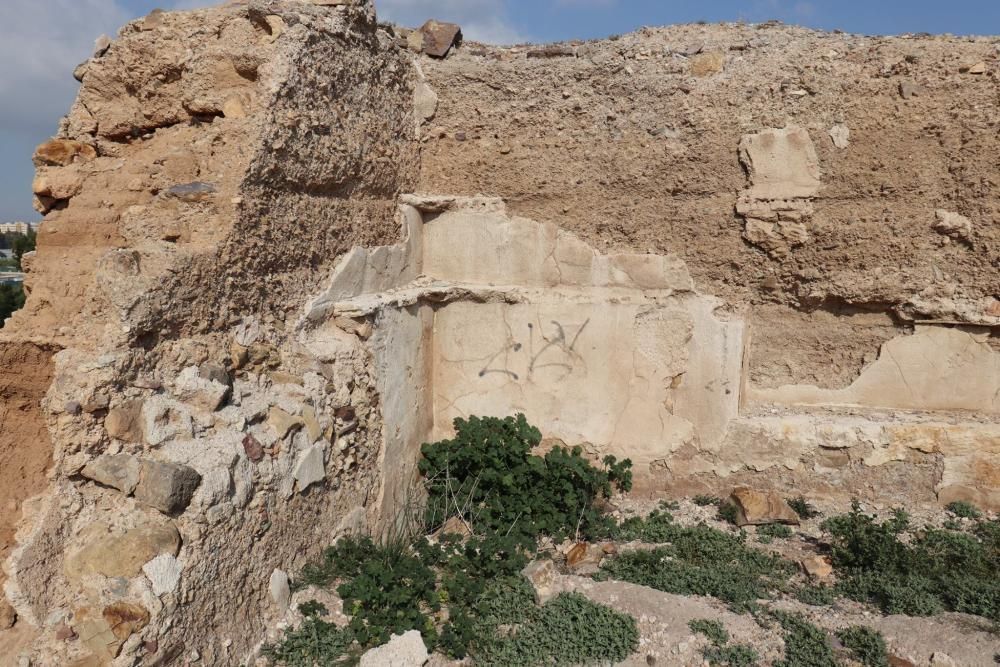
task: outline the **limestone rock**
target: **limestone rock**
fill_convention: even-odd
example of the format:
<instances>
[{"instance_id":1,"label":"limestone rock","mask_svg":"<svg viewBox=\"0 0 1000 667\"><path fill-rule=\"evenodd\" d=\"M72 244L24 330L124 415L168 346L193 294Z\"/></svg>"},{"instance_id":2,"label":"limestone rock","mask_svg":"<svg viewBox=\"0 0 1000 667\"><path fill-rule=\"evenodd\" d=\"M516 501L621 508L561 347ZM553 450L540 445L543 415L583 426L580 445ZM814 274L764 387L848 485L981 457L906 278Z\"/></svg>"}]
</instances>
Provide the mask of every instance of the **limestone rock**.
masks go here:
<instances>
[{"instance_id":1,"label":"limestone rock","mask_svg":"<svg viewBox=\"0 0 1000 667\"><path fill-rule=\"evenodd\" d=\"M58 201L72 198L79 193L83 185L83 177L71 167L53 168L39 167L32 185L32 192L37 196L50 198Z\"/></svg>"},{"instance_id":2,"label":"limestone rock","mask_svg":"<svg viewBox=\"0 0 1000 667\"><path fill-rule=\"evenodd\" d=\"M79 582L85 576L98 574L111 578L119 577L130 578L139 574L143 565L161 554L177 555L180 545L180 536L172 522L159 522L153 520L120 533L112 533L106 525L96 524L90 526L82 532L77 541L79 548L69 549L64 562L64 570L69 580Z\"/></svg>"},{"instance_id":3,"label":"limestone rock","mask_svg":"<svg viewBox=\"0 0 1000 667\"><path fill-rule=\"evenodd\" d=\"M6 630L13 627L17 619L17 614L13 607L9 604L5 598L0 597L0 631Z\"/></svg>"},{"instance_id":4,"label":"limestone rock","mask_svg":"<svg viewBox=\"0 0 1000 667\"><path fill-rule=\"evenodd\" d=\"M144 441L151 446L155 446L178 437L185 437L190 438L193 434L193 420L190 410L183 404L163 396L152 396L144 402L141 411L141 424Z\"/></svg>"},{"instance_id":5,"label":"limestone rock","mask_svg":"<svg viewBox=\"0 0 1000 667\"><path fill-rule=\"evenodd\" d=\"M692 75L699 77L708 76L722 71L725 64L725 57L723 53L716 51L701 53L692 57L690 63Z\"/></svg>"},{"instance_id":6,"label":"limestone rock","mask_svg":"<svg viewBox=\"0 0 1000 667\"><path fill-rule=\"evenodd\" d=\"M272 407L268 413L268 423L274 430L278 439L284 439L290 432L300 429L306 424L301 417L292 415L278 407Z\"/></svg>"},{"instance_id":7,"label":"limestone rock","mask_svg":"<svg viewBox=\"0 0 1000 667\"><path fill-rule=\"evenodd\" d=\"M418 31L422 34L422 49L425 54L438 58L446 57L451 48L461 43L462 35L461 28L457 24L442 22L430 19Z\"/></svg>"},{"instance_id":8,"label":"limestone rock","mask_svg":"<svg viewBox=\"0 0 1000 667\"><path fill-rule=\"evenodd\" d=\"M813 556L803 559L801 562L804 572L812 578L821 580L828 579L833 573L833 569L832 564L829 558L825 556Z\"/></svg>"},{"instance_id":9,"label":"limestone rock","mask_svg":"<svg viewBox=\"0 0 1000 667\"><path fill-rule=\"evenodd\" d=\"M81 472L83 476L99 483L116 489L128 495L134 491L139 481L140 475L140 462L136 457L126 454L119 454L115 455L103 455L86 465Z\"/></svg>"},{"instance_id":10,"label":"limestone rock","mask_svg":"<svg viewBox=\"0 0 1000 667\"><path fill-rule=\"evenodd\" d=\"M140 480L135 489L135 499L166 514L175 514L185 511L201 481L201 477L196 470L186 465L148 460L142 462Z\"/></svg>"},{"instance_id":11,"label":"limestone rock","mask_svg":"<svg viewBox=\"0 0 1000 667\"><path fill-rule=\"evenodd\" d=\"M150 619L150 612L140 605L126 602L117 602L108 606L103 610L102 615L108 623L114 636L120 641L124 642L133 634L146 626Z\"/></svg>"},{"instance_id":12,"label":"limestone rock","mask_svg":"<svg viewBox=\"0 0 1000 667\"><path fill-rule=\"evenodd\" d=\"M737 524L741 526L746 525L760 525L778 523L797 525L799 521L799 517L783 498L775 491L761 492L746 487L738 487L732 491L731 499L738 511Z\"/></svg>"},{"instance_id":13,"label":"limestone rock","mask_svg":"<svg viewBox=\"0 0 1000 667\"><path fill-rule=\"evenodd\" d=\"M76 610L74 615L75 627L82 643L93 655L94 661L90 664L106 666L120 653L122 646L122 641L117 637L109 620L89 607L83 607Z\"/></svg>"},{"instance_id":14,"label":"limestone rock","mask_svg":"<svg viewBox=\"0 0 1000 667\"><path fill-rule=\"evenodd\" d=\"M183 567L179 561L172 555L168 553L162 553L142 566L142 571L150 581L154 594L161 595L174 591L179 583Z\"/></svg>"},{"instance_id":15,"label":"limestone rock","mask_svg":"<svg viewBox=\"0 0 1000 667\"><path fill-rule=\"evenodd\" d=\"M363 655L360 660L360 667L421 667L427 662L429 655L419 631L412 630L400 635L393 635L388 643L370 650Z\"/></svg>"},{"instance_id":16,"label":"limestone rock","mask_svg":"<svg viewBox=\"0 0 1000 667\"><path fill-rule=\"evenodd\" d=\"M740 159L746 168L752 184L748 194L752 199L775 200L814 197L821 186L818 156L807 130L801 127L790 125L783 129L768 129L756 134L744 135L739 144Z\"/></svg>"},{"instance_id":17,"label":"limestone rock","mask_svg":"<svg viewBox=\"0 0 1000 667\"><path fill-rule=\"evenodd\" d=\"M420 82L415 86L414 97L414 109L418 126L432 119L437 111L438 101L438 96L428 84L424 82Z\"/></svg>"},{"instance_id":18,"label":"limestone rock","mask_svg":"<svg viewBox=\"0 0 1000 667\"><path fill-rule=\"evenodd\" d=\"M85 162L97 158L97 153L93 146L78 141L66 139L53 139L38 146L33 155L33 161L36 166L67 166L77 162Z\"/></svg>"},{"instance_id":19,"label":"limestone rock","mask_svg":"<svg viewBox=\"0 0 1000 667\"><path fill-rule=\"evenodd\" d=\"M207 380L212 381L224 386L231 387L233 383L232 378L224 366L214 363L204 363L199 366L198 371L201 378Z\"/></svg>"},{"instance_id":20,"label":"limestone rock","mask_svg":"<svg viewBox=\"0 0 1000 667\"><path fill-rule=\"evenodd\" d=\"M567 554L566 559L566 565L574 574L587 575L596 573L606 554L603 546L599 544L591 544L583 542L573 546Z\"/></svg>"},{"instance_id":21,"label":"limestone rock","mask_svg":"<svg viewBox=\"0 0 1000 667\"><path fill-rule=\"evenodd\" d=\"M904 99L909 99L915 96L919 96L925 92L923 87L908 81L904 81L899 84L899 90L900 96Z\"/></svg>"},{"instance_id":22,"label":"limestone rock","mask_svg":"<svg viewBox=\"0 0 1000 667\"><path fill-rule=\"evenodd\" d=\"M164 196L168 198L172 198L187 203L199 203L209 201L216 192L216 187L213 183L199 182L193 182L171 186L165 191Z\"/></svg>"},{"instance_id":23,"label":"limestone rock","mask_svg":"<svg viewBox=\"0 0 1000 667\"><path fill-rule=\"evenodd\" d=\"M326 477L324 460L325 446L320 443L311 446L304 451L300 453L293 472L293 476L298 484L298 489L301 493L311 485L322 481Z\"/></svg>"},{"instance_id":24,"label":"limestone rock","mask_svg":"<svg viewBox=\"0 0 1000 667\"><path fill-rule=\"evenodd\" d=\"M174 392L178 399L195 407L200 410L207 412L214 412L220 407L229 395L231 388L225 383L221 383L213 379L206 379L201 373L199 368L192 366L183 370L178 376L174 384Z\"/></svg>"},{"instance_id":25,"label":"limestone rock","mask_svg":"<svg viewBox=\"0 0 1000 667\"><path fill-rule=\"evenodd\" d=\"M556 572L554 564L551 560L537 560L531 562L523 569L521 573L531 584L535 592L535 597L538 604L543 604L557 595L558 591L555 590L555 582Z\"/></svg>"},{"instance_id":26,"label":"limestone rock","mask_svg":"<svg viewBox=\"0 0 1000 667\"><path fill-rule=\"evenodd\" d=\"M143 401L133 400L111 409L105 418L104 425L109 436L127 442L138 442L142 439L141 414Z\"/></svg>"},{"instance_id":27,"label":"limestone rock","mask_svg":"<svg viewBox=\"0 0 1000 667\"><path fill-rule=\"evenodd\" d=\"M937 209L935 212L936 222L932 225L935 231L953 238L964 240L969 240L972 232L972 224L970 220L964 216L954 212L950 212L942 209Z\"/></svg>"},{"instance_id":28,"label":"limestone rock","mask_svg":"<svg viewBox=\"0 0 1000 667\"><path fill-rule=\"evenodd\" d=\"M291 597L288 574L279 569L275 569L270 576L268 587L269 593L273 603L277 607L279 614L283 614L288 608Z\"/></svg>"},{"instance_id":29,"label":"limestone rock","mask_svg":"<svg viewBox=\"0 0 1000 667\"><path fill-rule=\"evenodd\" d=\"M846 125L838 124L830 128L828 132L835 147L839 149L846 149L849 145L850 130Z\"/></svg>"}]
</instances>

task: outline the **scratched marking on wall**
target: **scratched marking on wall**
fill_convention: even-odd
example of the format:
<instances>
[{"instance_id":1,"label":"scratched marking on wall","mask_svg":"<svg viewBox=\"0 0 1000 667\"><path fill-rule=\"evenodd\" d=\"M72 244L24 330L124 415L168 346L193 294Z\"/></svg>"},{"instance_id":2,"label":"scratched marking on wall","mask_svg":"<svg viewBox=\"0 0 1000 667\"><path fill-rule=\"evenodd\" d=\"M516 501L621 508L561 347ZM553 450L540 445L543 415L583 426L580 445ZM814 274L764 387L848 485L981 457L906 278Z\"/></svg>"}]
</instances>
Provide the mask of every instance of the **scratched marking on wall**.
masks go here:
<instances>
[{"instance_id":1,"label":"scratched marking on wall","mask_svg":"<svg viewBox=\"0 0 1000 667\"><path fill-rule=\"evenodd\" d=\"M546 333L541 325L527 323L528 335L527 347L511 336L506 344L493 355L479 372L479 377L495 374L505 375L515 381L521 381L521 375L511 368L527 366L525 381L531 381L535 373L554 368L561 373L556 379L562 379L572 374L576 368L585 366L585 360L577 350L580 338L590 322L589 318L576 329L554 320L549 323L549 333Z\"/></svg>"}]
</instances>

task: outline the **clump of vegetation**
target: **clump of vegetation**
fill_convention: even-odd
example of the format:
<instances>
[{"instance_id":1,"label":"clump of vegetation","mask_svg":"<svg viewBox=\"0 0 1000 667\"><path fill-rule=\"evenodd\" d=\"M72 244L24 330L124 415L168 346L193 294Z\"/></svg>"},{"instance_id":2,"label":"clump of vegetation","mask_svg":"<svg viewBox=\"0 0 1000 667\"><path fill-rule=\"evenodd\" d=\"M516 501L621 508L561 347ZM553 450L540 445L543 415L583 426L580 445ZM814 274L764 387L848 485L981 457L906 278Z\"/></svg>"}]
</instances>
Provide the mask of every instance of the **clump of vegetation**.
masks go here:
<instances>
[{"instance_id":1,"label":"clump of vegetation","mask_svg":"<svg viewBox=\"0 0 1000 667\"><path fill-rule=\"evenodd\" d=\"M328 614L326 608L313 600L298 607L306 618L299 628L286 630L282 641L276 644L263 646L262 654L274 664L284 665L288 667L313 667L318 664L334 667L350 665L356 663L358 653L353 632L350 628L340 628L333 624L322 620L320 616Z\"/></svg>"},{"instance_id":2,"label":"clump of vegetation","mask_svg":"<svg viewBox=\"0 0 1000 667\"><path fill-rule=\"evenodd\" d=\"M609 534L614 524L594 507L596 499L631 487L630 462L606 458L604 469L595 468L579 451L558 448L539 458L529 452L540 441L540 433L519 416L514 418L456 420L456 439L424 445L420 469L427 478L429 501L425 516L432 528L455 515L476 530L473 536L443 535L437 543L398 535L378 542L369 537L348 537L326 551L320 561L304 568L296 585L336 586L351 621L342 631L321 620L321 605L302 608L307 620L299 630L287 632L282 643L268 648L266 654L275 663L287 665L340 664L360 651L387 642L391 635L413 630L420 631L426 645L458 660L471 655L477 663L496 665L564 665L622 660L638 648L638 631L633 618L575 595L563 594L543 606L536 605L532 588L519 574L535 550L535 537Z\"/></svg>"},{"instance_id":3,"label":"clump of vegetation","mask_svg":"<svg viewBox=\"0 0 1000 667\"><path fill-rule=\"evenodd\" d=\"M880 632L864 626L853 626L836 632L842 644L849 649L856 660L867 667L888 667L889 663L886 643Z\"/></svg>"},{"instance_id":4,"label":"clump of vegetation","mask_svg":"<svg viewBox=\"0 0 1000 667\"><path fill-rule=\"evenodd\" d=\"M965 501L955 501L946 505L946 510L960 518L979 519L983 516L981 510L973 504Z\"/></svg>"},{"instance_id":5,"label":"clump of vegetation","mask_svg":"<svg viewBox=\"0 0 1000 667\"><path fill-rule=\"evenodd\" d=\"M793 534L792 530L787 525L781 524L769 524L758 527L756 533L758 538L758 542L765 544L769 544L776 538L785 539L790 538Z\"/></svg>"},{"instance_id":6,"label":"clump of vegetation","mask_svg":"<svg viewBox=\"0 0 1000 667\"><path fill-rule=\"evenodd\" d=\"M832 537L831 558L840 578L837 591L850 598L875 604L884 612L892 614L929 615L947 610L978 615L995 621L1000 619L1000 521L980 521L970 534L932 528L917 532L910 530L909 516L898 510L893 517L883 522L862 512L857 502L850 513L829 519L821 525Z\"/></svg>"},{"instance_id":7,"label":"clump of vegetation","mask_svg":"<svg viewBox=\"0 0 1000 667\"><path fill-rule=\"evenodd\" d=\"M336 590L343 600L345 611L351 615L350 627L356 640L365 648L387 642L391 636L411 630L427 631L431 633L430 642L435 643L437 638L432 624L428 623L427 613L440 611L440 601L436 593L436 574L418 555L405 547L399 548L377 544L369 537L344 539L326 551L321 563L305 566L300 580L307 585L327 586L337 581L342 581Z\"/></svg>"},{"instance_id":8,"label":"clump of vegetation","mask_svg":"<svg viewBox=\"0 0 1000 667\"><path fill-rule=\"evenodd\" d=\"M745 644L729 644L729 634L719 621L704 619L697 619L689 622L689 628L694 632L705 636L712 644L703 650L703 656L712 666L749 667L757 665L760 658L758 653L750 646Z\"/></svg>"},{"instance_id":9,"label":"clump of vegetation","mask_svg":"<svg viewBox=\"0 0 1000 667\"><path fill-rule=\"evenodd\" d=\"M833 587L822 585L808 585L800 588L795 591L795 597L800 601L811 606L827 606L833 604L836 599L836 591Z\"/></svg>"},{"instance_id":10,"label":"clump of vegetation","mask_svg":"<svg viewBox=\"0 0 1000 667\"><path fill-rule=\"evenodd\" d=\"M783 612L773 612L784 631L785 651L784 659L775 662L773 667L837 667L834 652L825 632L800 616Z\"/></svg>"},{"instance_id":11,"label":"clump of vegetation","mask_svg":"<svg viewBox=\"0 0 1000 667\"><path fill-rule=\"evenodd\" d=\"M738 523L738 510L735 504L731 503L721 503L719 507L717 515L718 520L726 522L735 525Z\"/></svg>"},{"instance_id":12,"label":"clump of vegetation","mask_svg":"<svg viewBox=\"0 0 1000 667\"><path fill-rule=\"evenodd\" d=\"M700 506L721 505L721 499L715 496L701 494L703 495L696 495L692 500L696 505Z\"/></svg>"},{"instance_id":13,"label":"clump of vegetation","mask_svg":"<svg viewBox=\"0 0 1000 667\"><path fill-rule=\"evenodd\" d=\"M596 664L618 663L638 649L639 637L637 625L632 617L594 603L577 593L563 593L541 607L533 605L532 592L526 583L520 587L520 597L515 610L510 594L492 596L493 605L486 604L486 619L477 634L480 638L475 662L502 667Z\"/></svg>"},{"instance_id":14,"label":"clump of vegetation","mask_svg":"<svg viewBox=\"0 0 1000 667\"><path fill-rule=\"evenodd\" d=\"M808 520L820 515L820 512L815 509L815 507L808 503L804 496L800 496L796 498L786 499L788 504L802 520Z\"/></svg>"},{"instance_id":15,"label":"clump of vegetation","mask_svg":"<svg viewBox=\"0 0 1000 667\"><path fill-rule=\"evenodd\" d=\"M25 302L25 295L22 283L14 283L12 284L0 284L0 328L4 326L4 321L23 306Z\"/></svg>"},{"instance_id":16,"label":"clump of vegetation","mask_svg":"<svg viewBox=\"0 0 1000 667\"><path fill-rule=\"evenodd\" d=\"M771 597L771 591L784 589L796 568L792 562L747 546L745 533L731 534L702 524L692 527L684 527L674 522L669 514L655 511L646 519L632 518L623 523L619 530L622 539L636 539L665 545L652 550L626 553L604 563L600 576L627 581L675 594L710 595L726 601L738 611L752 608L756 600Z\"/></svg>"},{"instance_id":17,"label":"clump of vegetation","mask_svg":"<svg viewBox=\"0 0 1000 667\"><path fill-rule=\"evenodd\" d=\"M456 438L423 445L420 471L428 482L427 523L432 526L440 525L451 516L461 515L477 532L517 534L531 539L544 534L558 538L578 535L585 538L596 538L611 531L613 521L595 506L595 499L611 496L615 490L629 491L632 484L631 461L620 462L612 456L604 457L604 469L594 467L582 454L582 449L556 447L541 457L530 453L541 441L541 431L529 425L523 415L504 419L475 417L454 420Z\"/></svg>"}]
</instances>

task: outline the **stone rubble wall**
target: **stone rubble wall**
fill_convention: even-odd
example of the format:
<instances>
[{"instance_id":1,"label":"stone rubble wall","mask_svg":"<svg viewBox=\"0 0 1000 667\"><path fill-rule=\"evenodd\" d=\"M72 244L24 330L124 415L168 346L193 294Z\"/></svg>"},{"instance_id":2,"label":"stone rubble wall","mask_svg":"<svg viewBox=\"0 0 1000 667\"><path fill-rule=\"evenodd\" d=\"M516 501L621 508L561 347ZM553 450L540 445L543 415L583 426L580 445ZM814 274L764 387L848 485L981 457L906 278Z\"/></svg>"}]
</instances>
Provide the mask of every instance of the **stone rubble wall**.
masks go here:
<instances>
[{"instance_id":1,"label":"stone rubble wall","mask_svg":"<svg viewBox=\"0 0 1000 667\"><path fill-rule=\"evenodd\" d=\"M34 471L14 547L4 562L4 596L18 616L16 626L0 642L0 663L30 657L35 665L243 664L288 605L287 578L345 532L377 530L382 523L384 405L371 326L359 319L299 331L293 326L339 259L354 246L374 246L398 239L397 197L415 185L418 151L413 139L413 70L365 2L312 3L258 0L194 12L152 14L129 25L77 70L82 92L57 136L37 151L36 206L46 214L35 255L29 260L28 304L3 330L6 351L42 339L44 358L22 360L43 388L32 396L30 382L15 390L53 446L36 443L39 456L52 457L46 479Z\"/></svg>"}]
</instances>

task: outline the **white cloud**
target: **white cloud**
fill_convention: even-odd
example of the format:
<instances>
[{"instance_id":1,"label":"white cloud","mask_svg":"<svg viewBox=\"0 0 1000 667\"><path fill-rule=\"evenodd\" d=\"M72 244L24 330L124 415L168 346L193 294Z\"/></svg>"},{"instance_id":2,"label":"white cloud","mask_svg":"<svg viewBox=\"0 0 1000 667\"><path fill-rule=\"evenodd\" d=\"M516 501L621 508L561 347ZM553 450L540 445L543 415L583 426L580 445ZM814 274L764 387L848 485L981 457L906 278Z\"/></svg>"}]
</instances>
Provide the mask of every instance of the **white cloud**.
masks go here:
<instances>
[{"instance_id":1,"label":"white cloud","mask_svg":"<svg viewBox=\"0 0 1000 667\"><path fill-rule=\"evenodd\" d=\"M430 18L457 23L462 26L463 34L469 40L495 44L508 44L527 41L527 37L518 31L510 21L506 0L375 0L375 5L380 19L394 22L404 26L417 27Z\"/></svg>"}]
</instances>

